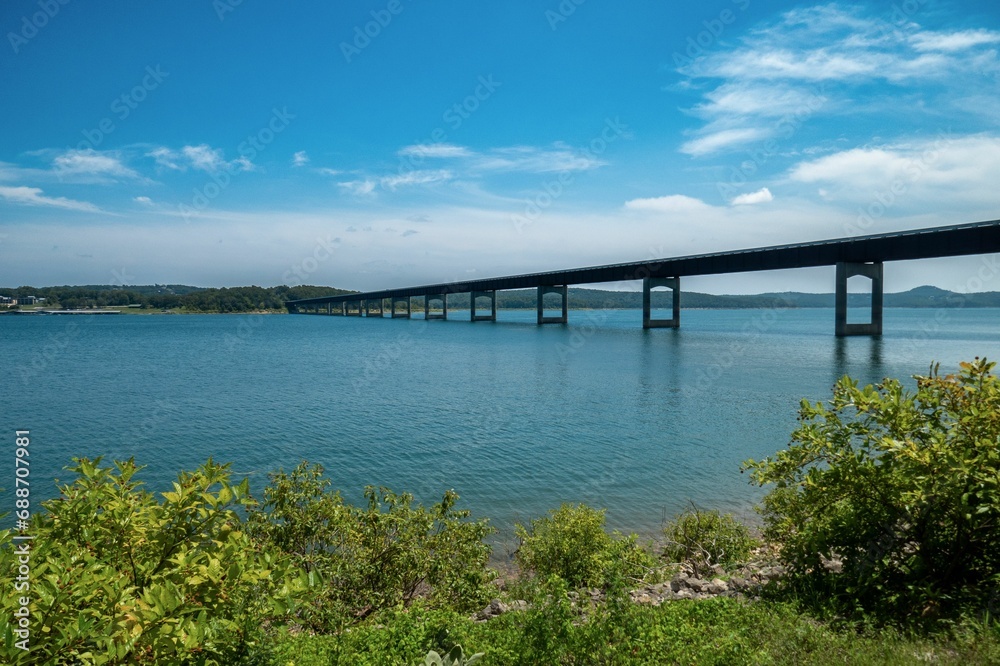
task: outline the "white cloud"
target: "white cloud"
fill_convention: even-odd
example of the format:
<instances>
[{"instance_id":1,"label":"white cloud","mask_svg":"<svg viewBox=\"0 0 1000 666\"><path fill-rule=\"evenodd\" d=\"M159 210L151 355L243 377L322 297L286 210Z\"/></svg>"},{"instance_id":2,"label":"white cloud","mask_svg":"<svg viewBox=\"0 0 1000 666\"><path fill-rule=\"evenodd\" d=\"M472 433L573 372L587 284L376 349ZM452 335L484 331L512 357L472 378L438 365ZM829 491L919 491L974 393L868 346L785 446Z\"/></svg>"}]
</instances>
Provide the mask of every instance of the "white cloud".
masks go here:
<instances>
[{"instance_id":1,"label":"white cloud","mask_svg":"<svg viewBox=\"0 0 1000 666\"><path fill-rule=\"evenodd\" d=\"M81 177L93 177L100 181L106 181L110 178L123 178L134 179L139 178L139 174L124 165L120 156L116 153L100 152L90 149L85 150L70 150L56 156L52 162L53 172L61 179L77 179Z\"/></svg>"},{"instance_id":2,"label":"white cloud","mask_svg":"<svg viewBox=\"0 0 1000 666\"><path fill-rule=\"evenodd\" d=\"M293 166L297 167L301 167L307 165L310 161L306 151L298 151L293 154L292 162Z\"/></svg>"},{"instance_id":3,"label":"white cloud","mask_svg":"<svg viewBox=\"0 0 1000 666\"><path fill-rule=\"evenodd\" d=\"M148 206L153 204L153 201L149 197L145 196L138 196L133 198L133 201L140 204Z\"/></svg>"},{"instance_id":4,"label":"white cloud","mask_svg":"<svg viewBox=\"0 0 1000 666\"><path fill-rule=\"evenodd\" d=\"M684 143L680 148L681 152L697 157L717 152L721 150L732 148L768 138L772 132L762 128L738 128L718 131Z\"/></svg>"},{"instance_id":5,"label":"white cloud","mask_svg":"<svg viewBox=\"0 0 1000 666\"><path fill-rule=\"evenodd\" d=\"M1000 32L982 29L945 32L927 30L914 21L891 24L867 6L831 4L787 10L775 20L757 26L732 46L721 42L698 58L681 62L677 70L685 78L680 88L701 91L701 101L689 110L706 123L680 146L680 151L696 157L743 147L747 136L788 136L776 127L781 118L791 116L800 122L818 115L862 113L875 108L898 116L901 104L906 115L933 118L954 117L957 109L970 116L983 113L960 103L970 89L981 89L986 74L1000 71L1000 59L994 44L1000 43ZM882 92L872 93L867 87L880 85Z\"/></svg>"},{"instance_id":6,"label":"white cloud","mask_svg":"<svg viewBox=\"0 0 1000 666\"><path fill-rule=\"evenodd\" d=\"M751 205L773 201L774 197L768 188L765 187L754 192L742 194L737 196L731 201L731 205L737 206L742 205Z\"/></svg>"},{"instance_id":7,"label":"white cloud","mask_svg":"<svg viewBox=\"0 0 1000 666\"><path fill-rule=\"evenodd\" d=\"M661 197L632 199L624 204L625 209L661 213L690 213L708 211L713 207L699 199L683 195L669 195Z\"/></svg>"},{"instance_id":8,"label":"white cloud","mask_svg":"<svg viewBox=\"0 0 1000 666\"><path fill-rule=\"evenodd\" d=\"M576 150L562 143L557 143L551 148L540 148L529 146L520 146L497 148L486 154L479 155L473 164L473 168L480 171L520 172L543 173L591 170L607 164L590 153Z\"/></svg>"},{"instance_id":9,"label":"white cloud","mask_svg":"<svg viewBox=\"0 0 1000 666\"><path fill-rule=\"evenodd\" d=\"M145 154L148 157L153 157L158 165L173 170L181 170L184 168L178 162L180 156L175 152L165 147L159 147Z\"/></svg>"},{"instance_id":10,"label":"white cloud","mask_svg":"<svg viewBox=\"0 0 1000 666\"><path fill-rule=\"evenodd\" d=\"M359 180L343 182L338 183L338 185L353 194L363 196L372 194L377 186L377 181L370 179L362 179L364 180Z\"/></svg>"},{"instance_id":11,"label":"white cloud","mask_svg":"<svg viewBox=\"0 0 1000 666\"><path fill-rule=\"evenodd\" d=\"M1000 172L1000 136L980 135L955 137L943 135L937 138L904 141L873 147L858 148L839 152L814 160L802 162L792 168L788 176L792 182L821 185L827 199L833 201L870 201L876 198L890 199L896 204L908 201L917 206L932 202L935 206L959 210L971 204L996 203L995 173Z\"/></svg>"},{"instance_id":12,"label":"white cloud","mask_svg":"<svg viewBox=\"0 0 1000 666\"><path fill-rule=\"evenodd\" d=\"M24 186L12 187L0 186L0 197L12 203L31 206L43 206L89 212L98 212L99 208L88 202L83 202L60 197L47 197L43 195L43 189Z\"/></svg>"},{"instance_id":13,"label":"white cloud","mask_svg":"<svg viewBox=\"0 0 1000 666\"><path fill-rule=\"evenodd\" d=\"M1000 43L1000 32L979 29L953 32L923 32L912 36L911 41L916 49L922 51L958 51L984 45Z\"/></svg>"},{"instance_id":14,"label":"white cloud","mask_svg":"<svg viewBox=\"0 0 1000 666\"><path fill-rule=\"evenodd\" d=\"M319 168L315 170L322 175L331 176L338 176L343 174L344 172L340 170L329 168Z\"/></svg>"},{"instance_id":15,"label":"white cloud","mask_svg":"<svg viewBox=\"0 0 1000 666\"><path fill-rule=\"evenodd\" d=\"M210 173L217 173L222 171L237 172L254 171L255 167L247 157L241 156L231 161L225 160L223 149L213 148L206 144L198 145L185 145L179 151L164 147L158 147L146 153L146 156L154 158L158 165L167 169L183 171L189 168L200 170Z\"/></svg>"},{"instance_id":16,"label":"white cloud","mask_svg":"<svg viewBox=\"0 0 1000 666\"><path fill-rule=\"evenodd\" d=\"M435 144L416 144L404 147L397 154L404 156L416 156L430 158L446 158L467 157L473 154L470 150L464 147L450 144L437 143Z\"/></svg>"},{"instance_id":17,"label":"white cloud","mask_svg":"<svg viewBox=\"0 0 1000 666\"><path fill-rule=\"evenodd\" d=\"M387 176L380 179L380 184L384 189L395 190L400 187L416 185L423 185L447 181L453 179L453 174L447 170L421 170L393 176Z\"/></svg>"},{"instance_id":18,"label":"white cloud","mask_svg":"<svg viewBox=\"0 0 1000 666\"><path fill-rule=\"evenodd\" d=\"M220 171L226 163L221 149L213 149L204 143L196 146L184 146L181 151L182 155L187 159L192 167L198 169L211 173Z\"/></svg>"}]
</instances>

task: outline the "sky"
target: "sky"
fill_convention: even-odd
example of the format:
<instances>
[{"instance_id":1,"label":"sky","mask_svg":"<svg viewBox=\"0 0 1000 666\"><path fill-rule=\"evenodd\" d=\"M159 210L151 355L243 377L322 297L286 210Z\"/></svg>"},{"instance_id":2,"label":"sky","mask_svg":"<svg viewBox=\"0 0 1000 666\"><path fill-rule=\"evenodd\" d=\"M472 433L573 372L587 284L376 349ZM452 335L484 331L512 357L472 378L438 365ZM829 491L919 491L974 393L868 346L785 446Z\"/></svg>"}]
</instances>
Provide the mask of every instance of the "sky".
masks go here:
<instances>
[{"instance_id":1,"label":"sky","mask_svg":"<svg viewBox=\"0 0 1000 666\"><path fill-rule=\"evenodd\" d=\"M1000 219L1000 11L993 0L803 3L757 0L712 0L696 3L577 0L504 1L406 0L270 3L263 0L142 1L7 0L0 13L0 286L81 284L320 285L372 290ZM889 292L930 284L957 291L1000 291L1000 276L992 257L970 257L887 264L884 284ZM833 267L685 278L683 289L716 293L834 290Z\"/></svg>"}]
</instances>

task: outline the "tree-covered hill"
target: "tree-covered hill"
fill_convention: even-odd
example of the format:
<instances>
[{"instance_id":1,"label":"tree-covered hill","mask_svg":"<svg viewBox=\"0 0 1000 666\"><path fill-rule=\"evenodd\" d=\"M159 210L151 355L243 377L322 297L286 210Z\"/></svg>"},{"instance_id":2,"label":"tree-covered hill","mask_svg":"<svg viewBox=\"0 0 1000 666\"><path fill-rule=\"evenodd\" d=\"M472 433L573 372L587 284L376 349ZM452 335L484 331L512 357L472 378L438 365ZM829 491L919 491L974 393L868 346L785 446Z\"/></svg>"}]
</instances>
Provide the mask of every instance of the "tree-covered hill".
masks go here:
<instances>
[{"instance_id":1,"label":"tree-covered hill","mask_svg":"<svg viewBox=\"0 0 1000 666\"><path fill-rule=\"evenodd\" d=\"M233 313L255 311L285 311L284 301L352 293L348 290L320 286L203 288L184 285L152 285L136 286L87 285L71 286L0 288L0 296L22 297L31 295L46 298L45 307L80 308L137 306L148 309L182 309L188 312L212 312ZM835 295L795 292L768 293L753 295L715 295L681 290L681 304L683 308L730 309L761 308L833 308ZM962 294L930 286L921 286L905 292L884 294L884 307L939 308L1000 307L1000 292ZM636 309L642 307L642 293L637 291L615 291L581 288L569 288L569 305L570 309ZM498 295L498 307L504 309L535 309L537 292L533 289L501 291ZM449 294L449 308L460 309L469 307L469 294ZM849 294L849 305L854 308L870 304L870 294ZM653 293L654 307L670 307L670 291ZM550 307L557 307L558 298L550 295L545 303ZM414 308L423 307L422 299L414 298Z\"/></svg>"}]
</instances>

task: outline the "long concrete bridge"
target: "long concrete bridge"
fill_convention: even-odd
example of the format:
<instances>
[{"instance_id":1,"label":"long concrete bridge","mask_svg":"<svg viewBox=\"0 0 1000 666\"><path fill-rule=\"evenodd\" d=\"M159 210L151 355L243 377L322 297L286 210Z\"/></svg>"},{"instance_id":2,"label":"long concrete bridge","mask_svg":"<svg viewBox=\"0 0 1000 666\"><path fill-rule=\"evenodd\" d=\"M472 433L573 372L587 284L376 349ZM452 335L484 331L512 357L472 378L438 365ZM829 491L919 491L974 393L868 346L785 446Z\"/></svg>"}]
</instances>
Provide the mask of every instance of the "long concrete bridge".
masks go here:
<instances>
[{"instance_id":1,"label":"long concrete bridge","mask_svg":"<svg viewBox=\"0 0 1000 666\"><path fill-rule=\"evenodd\" d=\"M882 335L883 262L984 254L1000 252L1000 220L828 240L546 272L367 292L289 301L285 305L291 313L384 317L384 302L389 299L391 317L410 317L412 297L423 297L425 319L448 319L448 294L467 293L471 295L471 321L495 321L497 309L496 292L502 290L537 288L537 324L567 323L569 285L643 280L643 328L679 327L680 323L680 277L825 266L835 266L835 332L836 336L859 335ZM847 279L855 275L867 276L872 282L870 323L847 323ZM672 318L652 319L651 290L658 287L672 289ZM561 295L561 316L546 316L542 299L549 293ZM481 299L489 299L488 312L482 314L476 304ZM440 312L430 305L440 301Z\"/></svg>"}]
</instances>

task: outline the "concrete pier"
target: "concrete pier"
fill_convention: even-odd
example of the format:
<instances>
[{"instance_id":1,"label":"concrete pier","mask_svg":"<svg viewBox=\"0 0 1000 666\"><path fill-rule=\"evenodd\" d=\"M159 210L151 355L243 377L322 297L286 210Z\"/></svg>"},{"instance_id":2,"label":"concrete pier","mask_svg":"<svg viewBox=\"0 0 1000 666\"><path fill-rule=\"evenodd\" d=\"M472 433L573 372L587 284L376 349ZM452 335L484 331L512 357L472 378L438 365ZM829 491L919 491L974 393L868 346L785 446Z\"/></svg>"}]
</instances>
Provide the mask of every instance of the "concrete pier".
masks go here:
<instances>
[{"instance_id":1,"label":"concrete pier","mask_svg":"<svg viewBox=\"0 0 1000 666\"><path fill-rule=\"evenodd\" d=\"M472 322L481 321L496 321L497 306L496 301L496 290L485 290L483 291L472 291L470 298L470 319ZM490 298L490 315L481 315L477 314L477 308L476 303L479 298Z\"/></svg>"},{"instance_id":2,"label":"concrete pier","mask_svg":"<svg viewBox=\"0 0 1000 666\"><path fill-rule=\"evenodd\" d=\"M837 262L836 267L835 319L835 335L839 337L857 335L869 335L878 336L882 334L883 308L883 262L866 263L854 262ZM871 308L870 323L847 324L847 303L848 299L847 282L849 278L858 275L870 278L872 282L871 293Z\"/></svg>"},{"instance_id":3,"label":"concrete pier","mask_svg":"<svg viewBox=\"0 0 1000 666\"><path fill-rule=\"evenodd\" d=\"M568 321L568 285L562 285L560 286L539 286L537 289L537 322L539 325L553 323L566 324ZM545 316L544 311L544 296L550 293L555 293L560 295L561 299L561 316Z\"/></svg>"},{"instance_id":4,"label":"concrete pier","mask_svg":"<svg viewBox=\"0 0 1000 666\"><path fill-rule=\"evenodd\" d=\"M426 320L436 319L445 320L447 319L447 293L443 293L439 294L430 294L425 297L425 306L424 311ZM442 310L441 314L432 314L430 308L431 301L436 301L440 300L442 304Z\"/></svg>"},{"instance_id":5,"label":"concrete pier","mask_svg":"<svg viewBox=\"0 0 1000 666\"><path fill-rule=\"evenodd\" d=\"M671 277L669 278L644 278L643 283L643 329L660 328L678 328L680 324L680 277ZM651 290L657 287L669 287L672 291L672 318L668 320L664 319L651 319Z\"/></svg>"},{"instance_id":6,"label":"concrete pier","mask_svg":"<svg viewBox=\"0 0 1000 666\"><path fill-rule=\"evenodd\" d=\"M391 298L391 318L411 318L411 301L410 297L394 297ZM405 312L401 313L397 313L397 304L401 303L405 303Z\"/></svg>"},{"instance_id":7,"label":"concrete pier","mask_svg":"<svg viewBox=\"0 0 1000 666\"><path fill-rule=\"evenodd\" d=\"M379 299L366 299L364 302L364 306L365 316L368 317L378 316L380 318L384 316L383 301L380 297ZM377 315L373 314L374 310L373 303L377 303Z\"/></svg>"}]
</instances>

